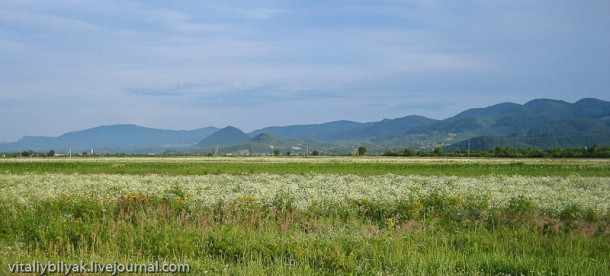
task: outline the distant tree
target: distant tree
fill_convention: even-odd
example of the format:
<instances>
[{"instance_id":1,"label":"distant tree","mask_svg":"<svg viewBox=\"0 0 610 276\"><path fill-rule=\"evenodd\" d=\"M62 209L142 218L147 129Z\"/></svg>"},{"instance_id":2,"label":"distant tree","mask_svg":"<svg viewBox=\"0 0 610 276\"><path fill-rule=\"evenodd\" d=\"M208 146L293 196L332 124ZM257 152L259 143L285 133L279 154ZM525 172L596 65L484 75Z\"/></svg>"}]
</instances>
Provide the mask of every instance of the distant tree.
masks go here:
<instances>
[{"instance_id":1,"label":"distant tree","mask_svg":"<svg viewBox=\"0 0 610 276\"><path fill-rule=\"evenodd\" d=\"M274 157L275 156L279 156L281 152L280 151L279 149L274 149L273 152Z\"/></svg>"},{"instance_id":2,"label":"distant tree","mask_svg":"<svg viewBox=\"0 0 610 276\"><path fill-rule=\"evenodd\" d=\"M438 156L440 156L444 155L444 151L442 147L436 147L434 150L434 154Z\"/></svg>"},{"instance_id":3,"label":"distant tree","mask_svg":"<svg viewBox=\"0 0 610 276\"><path fill-rule=\"evenodd\" d=\"M600 145L596 144L589 149L589 153L595 153L601 150L599 149L601 148Z\"/></svg>"},{"instance_id":4,"label":"distant tree","mask_svg":"<svg viewBox=\"0 0 610 276\"><path fill-rule=\"evenodd\" d=\"M319 154L320 154L318 150L314 150L312 153L313 156L319 156Z\"/></svg>"},{"instance_id":5,"label":"distant tree","mask_svg":"<svg viewBox=\"0 0 610 276\"><path fill-rule=\"evenodd\" d=\"M286 154L286 156L290 156L291 155L291 151L287 151Z\"/></svg>"},{"instance_id":6,"label":"distant tree","mask_svg":"<svg viewBox=\"0 0 610 276\"><path fill-rule=\"evenodd\" d=\"M20 154L24 157L29 157L31 154L31 152L29 151L24 151Z\"/></svg>"},{"instance_id":7,"label":"distant tree","mask_svg":"<svg viewBox=\"0 0 610 276\"><path fill-rule=\"evenodd\" d=\"M403 155L406 156L414 156L416 153L412 150L408 148L407 148L403 151Z\"/></svg>"},{"instance_id":8,"label":"distant tree","mask_svg":"<svg viewBox=\"0 0 610 276\"><path fill-rule=\"evenodd\" d=\"M362 156L363 155L367 152L367 148L365 146L362 146L358 147L358 155Z\"/></svg>"},{"instance_id":9,"label":"distant tree","mask_svg":"<svg viewBox=\"0 0 610 276\"><path fill-rule=\"evenodd\" d=\"M499 146L494 149L494 155L497 157L505 156L504 151L505 151L503 147Z\"/></svg>"},{"instance_id":10,"label":"distant tree","mask_svg":"<svg viewBox=\"0 0 610 276\"><path fill-rule=\"evenodd\" d=\"M48 152L47 156L52 157L55 155L55 151L52 149Z\"/></svg>"}]
</instances>

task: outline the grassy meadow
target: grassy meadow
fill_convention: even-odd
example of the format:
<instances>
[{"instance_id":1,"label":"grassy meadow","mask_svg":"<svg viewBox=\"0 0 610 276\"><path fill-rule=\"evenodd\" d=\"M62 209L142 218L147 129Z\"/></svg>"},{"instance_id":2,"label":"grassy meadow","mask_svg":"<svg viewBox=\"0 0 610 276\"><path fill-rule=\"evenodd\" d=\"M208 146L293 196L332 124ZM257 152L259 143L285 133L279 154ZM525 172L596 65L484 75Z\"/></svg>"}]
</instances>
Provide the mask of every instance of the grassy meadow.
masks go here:
<instances>
[{"instance_id":1,"label":"grassy meadow","mask_svg":"<svg viewBox=\"0 0 610 276\"><path fill-rule=\"evenodd\" d=\"M0 274L6 273L10 264L21 262L56 262L141 263L158 262L190 264L192 274L269 275L349 274L362 275L610 275L610 160L474 159L434 159L330 157L308 158L168 158L146 158L0 159Z\"/></svg>"}]
</instances>

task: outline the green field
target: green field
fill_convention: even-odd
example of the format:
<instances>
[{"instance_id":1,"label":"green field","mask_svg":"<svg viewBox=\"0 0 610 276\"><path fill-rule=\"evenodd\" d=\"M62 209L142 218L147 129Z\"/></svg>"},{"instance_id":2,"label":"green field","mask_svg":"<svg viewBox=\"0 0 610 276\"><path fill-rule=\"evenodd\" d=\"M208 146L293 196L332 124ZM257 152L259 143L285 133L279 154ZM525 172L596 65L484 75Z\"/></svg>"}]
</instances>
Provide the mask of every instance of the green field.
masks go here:
<instances>
[{"instance_id":1,"label":"green field","mask_svg":"<svg viewBox=\"0 0 610 276\"><path fill-rule=\"evenodd\" d=\"M610 176L610 161L606 159L508 159L410 158L373 157L363 158L356 157L276 158L236 157L214 158L76 158L42 159L38 158L0 159L0 172L5 174L38 173L127 174L199 175L214 174L259 173L288 174L318 173L368 175L398 174L403 175L443 175L474 176L495 174L500 175L556 176L580 175L585 176Z\"/></svg>"},{"instance_id":2,"label":"green field","mask_svg":"<svg viewBox=\"0 0 610 276\"><path fill-rule=\"evenodd\" d=\"M0 159L0 274L8 272L11 264L37 262L151 263L185 263L191 267L191 275L210 274L248 275L371 274L396 275L610 275L610 160L596 160L355 158L351 157L292 158L150 158L22 159Z\"/></svg>"}]
</instances>

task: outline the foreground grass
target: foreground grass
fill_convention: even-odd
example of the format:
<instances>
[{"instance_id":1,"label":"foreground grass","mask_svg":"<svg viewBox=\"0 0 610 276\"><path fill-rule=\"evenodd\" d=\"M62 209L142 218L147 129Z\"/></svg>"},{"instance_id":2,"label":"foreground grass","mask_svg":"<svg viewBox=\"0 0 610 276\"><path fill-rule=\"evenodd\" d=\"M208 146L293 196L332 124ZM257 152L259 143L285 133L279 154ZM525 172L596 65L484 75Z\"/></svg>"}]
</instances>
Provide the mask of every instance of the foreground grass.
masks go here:
<instances>
[{"instance_id":1,"label":"foreground grass","mask_svg":"<svg viewBox=\"0 0 610 276\"><path fill-rule=\"evenodd\" d=\"M64 199L41 202L32 207L14 206L0 209L0 261L6 270L6 264L35 261L83 261L137 263L158 261L189 264L195 274L209 272L251 275L272 274L325 274L337 273L362 274L459 275L608 275L610 271L608 216L587 218L582 216L554 218L517 205L502 209L469 207L465 209L457 203L436 196L381 211L374 202L358 201L350 203L353 209L320 203L304 211L280 204L265 206L250 197L227 202L220 201L212 208L186 206L178 200L145 196L131 196L113 202L101 203L84 199Z\"/></svg>"},{"instance_id":2,"label":"foreground grass","mask_svg":"<svg viewBox=\"0 0 610 276\"><path fill-rule=\"evenodd\" d=\"M605 159L589 160L570 160L554 159L550 160L522 159L474 159L380 158L329 157L319 158L254 158L163 158L156 157L152 158L100 158L18 159L0 159L0 174L44 173L119 174L156 174L179 175L233 174L246 173L255 174L259 173L288 174L324 173L366 175L380 175L389 173L403 175L441 175L474 176L495 174L500 175L557 176L579 175L586 176L610 176L610 161Z\"/></svg>"},{"instance_id":3,"label":"foreground grass","mask_svg":"<svg viewBox=\"0 0 610 276\"><path fill-rule=\"evenodd\" d=\"M0 275L7 274L8 265L23 262L86 262L135 264L153 262L190 264L191 274L274 275L346 274L357 275L385 274L390 275L610 275L610 178L609 161L547 160L508 160L329 158L236 158L110 159L44 159L0 161Z\"/></svg>"}]
</instances>

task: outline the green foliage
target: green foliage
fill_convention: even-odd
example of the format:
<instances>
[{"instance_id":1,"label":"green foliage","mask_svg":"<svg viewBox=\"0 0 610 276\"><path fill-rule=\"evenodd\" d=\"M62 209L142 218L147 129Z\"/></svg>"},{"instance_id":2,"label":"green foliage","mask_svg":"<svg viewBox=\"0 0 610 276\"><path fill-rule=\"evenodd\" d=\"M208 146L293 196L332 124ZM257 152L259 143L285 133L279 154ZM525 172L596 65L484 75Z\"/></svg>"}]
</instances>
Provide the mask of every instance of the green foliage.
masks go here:
<instances>
[{"instance_id":1,"label":"green foliage","mask_svg":"<svg viewBox=\"0 0 610 276\"><path fill-rule=\"evenodd\" d=\"M367 150L368 149L364 146L359 146L357 150L358 150L358 155L362 156L362 155L366 154Z\"/></svg>"},{"instance_id":2,"label":"green foliage","mask_svg":"<svg viewBox=\"0 0 610 276\"><path fill-rule=\"evenodd\" d=\"M584 212L581 207L577 206L579 205L569 204L571 205L566 206L561 212L559 216L562 220L575 220L579 219L584 218Z\"/></svg>"},{"instance_id":3,"label":"green foliage","mask_svg":"<svg viewBox=\"0 0 610 276\"><path fill-rule=\"evenodd\" d=\"M536 209L536 205L534 201L529 198L524 196L525 195L519 195L519 196L511 198L508 207L511 212L523 212L532 211Z\"/></svg>"},{"instance_id":4,"label":"green foliage","mask_svg":"<svg viewBox=\"0 0 610 276\"><path fill-rule=\"evenodd\" d=\"M457 148L465 148L470 146L475 156L511 157L558 158L606 158L610 157L610 146L606 141L609 133L605 132L594 136L600 139L586 139L577 133L545 137L505 137L487 136L470 138L471 144L466 141L459 142L453 145L445 147L445 151L453 151ZM574 147L575 143L577 145L594 145L589 147ZM601 141L604 141L605 145L595 145ZM573 141L581 139L585 139L577 143Z\"/></svg>"},{"instance_id":5,"label":"green foliage","mask_svg":"<svg viewBox=\"0 0 610 276\"><path fill-rule=\"evenodd\" d=\"M313 150L312 155L315 156L319 156L320 154L321 153L317 150Z\"/></svg>"},{"instance_id":6,"label":"green foliage","mask_svg":"<svg viewBox=\"0 0 610 276\"><path fill-rule=\"evenodd\" d=\"M274 157L275 156L279 156L281 152L280 151L279 149L274 149L273 152Z\"/></svg>"},{"instance_id":7,"label":"green foliage","mask_svg":"<svg viewBox=\"0 0 610 276\"><path fill-rule=\"evenodd\" d=\"M383 273L472 275L495 274L510 275L533 274L606 275L610 274L610 261L605 257L610 247L607 242L608 235L602 226L609 222L605 215L598 224L584 224L579 219L580 209L568 206L565 217L571 224L561 224L559 231L552 233L544 232L538 221L553 221L552 217L523 215L522 209L536 210L525 197L515 197L513 210L509 208L508 217L495 215L497 211L488 206L478 210L468 203L477 199L453 197L438 193L417 201L407 201L386 205L364 199L345 205L331 205L321 202L304 211L293 208L291 199L280 193L270 206L261 205L256 198L247 196L219 202L211 208L194 205L187 209L179 202L184 193L178 185L173 185L164 198L134 194L112 201L100 202L71 197L39 202L30 207L4 202L0 211L0 252L11 252L0 256L0 262L4 264L30 260L97 261L119 260L128 263L153 262L157 260L189 264L194 274L216 273L221 274L371 274ZM581 234L592 229L598 229L595 233Z\"/></svg>"},{"instance_id":8,"label":"green foliage","mask_svg":"<svg viewBox=\"0 0 610 276\"><path fill-rule=\"evenodd\" d=\"M414 151L408 148L407 148L403 150L403 155L408 157L413 156L416 154Z\"/></svg>"}]
</instances>

